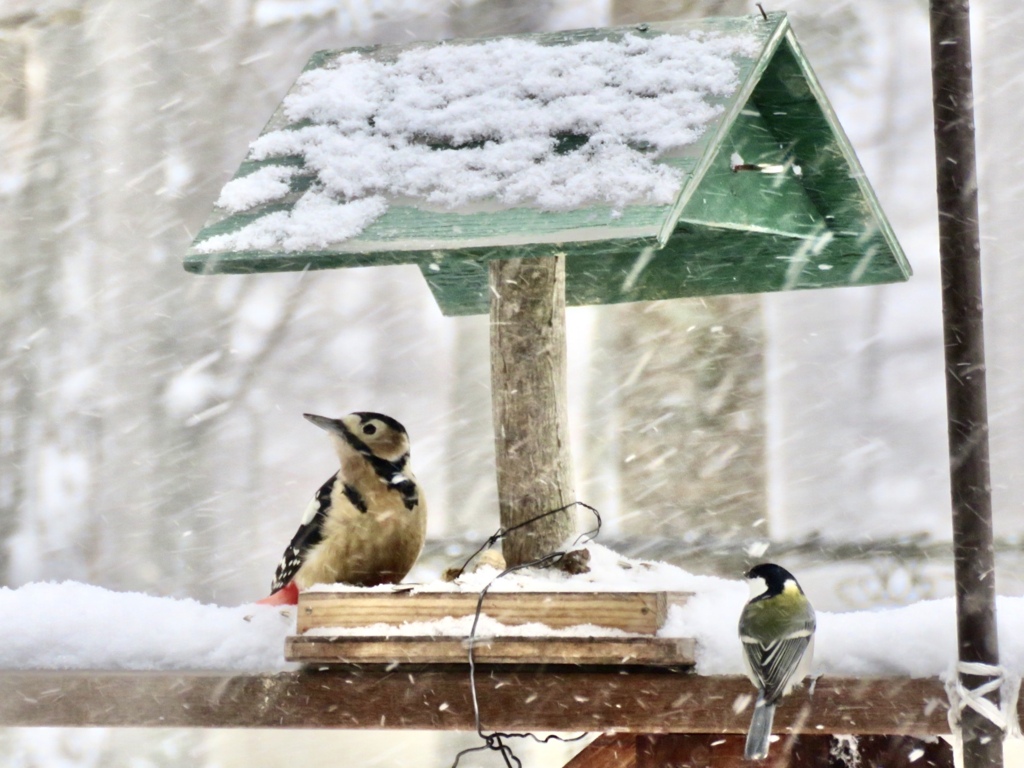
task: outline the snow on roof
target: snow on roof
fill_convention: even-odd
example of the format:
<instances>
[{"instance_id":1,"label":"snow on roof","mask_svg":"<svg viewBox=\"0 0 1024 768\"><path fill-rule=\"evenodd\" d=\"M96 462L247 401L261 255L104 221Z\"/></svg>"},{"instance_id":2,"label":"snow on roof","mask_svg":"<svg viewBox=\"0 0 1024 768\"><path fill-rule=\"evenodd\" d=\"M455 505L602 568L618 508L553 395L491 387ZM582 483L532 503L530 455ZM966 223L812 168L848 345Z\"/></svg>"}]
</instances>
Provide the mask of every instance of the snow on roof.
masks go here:
<instances>
[{"instance_id":1,"label":"snow on roof","mask_svg":"<svg viewBox=\"0 0 1024 768\"><path fill-rule=\"evenodd\" d=\"M284 637L295 632L294 611L264 606L221 607L184 600L110 591L95 586L66 582L0 589L0 669L80 669L276 671L290 667L283 660ZM661 636L696 638L698 674L743 674L736 624L749 592L744 581L694 575L670 564L631 560L591 543L591 572L577 577L549 570L519 572L500 579L492 589L635 591L646 590L695 592L685 606L671 608ZM936 676L949 672L956 660L955 608L952 598L917 603L903 608L843 613L818 613L814 674L851 676ZM1017 674L1024 672L1024 597L999 597L1000 652L1003 665ZM426 626L409 626L392 634L466 634L471 620L449 619ZM464 578L461 588L477 592L497 574L486 567ZM484 619L477 629L481 636L506 631L497 623ZM507 634L534 635L543 630L536 626L509 629ZM418 586L424 590L452 590L460 587L441 582ZM583 628L559 633L596 634L596 628ZM320 634L350 634L352 630L331 630ZM803 584L812 599L813 584ZM603 629L601 634L622 634Z\"/></svg>"},{"instance_id":2,"label":"snow on roof","mask_svg":"<svg viewBox=\"0 0 1024 768\"><path fill-rule=\"evenodd\" d=\"M407 199L448 210L474 205L533 206L554 212L600 202L617 210L629 204L671 205L680 189L684 173L658 159L696 141L722 110L719 103L740 85L734 55L755 56L760 45L752 35L685 34L625 35L619 40L592 40L561 46L514 38L406 49L391 58L371 53L343 52L326 66L305 71L281 106L288 126L267 132L250 145L249 161L302 157L303 169L290 160L264 166L226 184L216 205L229 214L286 199L295 174L316 173L312 185L290 209L269 212L236 231L217 235L195 245L198 251L319 248L354 237L386 212L390 200Z\"/></svg>"}]
</instances>

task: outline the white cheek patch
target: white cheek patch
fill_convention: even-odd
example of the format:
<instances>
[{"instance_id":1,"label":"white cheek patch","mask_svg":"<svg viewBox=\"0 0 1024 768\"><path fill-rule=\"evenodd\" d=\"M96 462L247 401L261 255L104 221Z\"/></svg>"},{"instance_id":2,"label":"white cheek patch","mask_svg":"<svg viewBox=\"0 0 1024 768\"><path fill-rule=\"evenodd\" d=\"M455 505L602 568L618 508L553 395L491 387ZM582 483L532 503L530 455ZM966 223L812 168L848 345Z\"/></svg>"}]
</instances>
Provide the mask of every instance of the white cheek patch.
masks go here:
<instances>
[{"instance_id":1,"label":"white cheek patch","mask_svg":"<svg viewBox=\"0 0 1024 768\"><path fill-rule=\"evenodd\" d=\"M766 581L760 577L756 577L748 579L748 584L750 591L750 598L753 599L768 592L768 586Z\"/></svg>"}]
</instances>

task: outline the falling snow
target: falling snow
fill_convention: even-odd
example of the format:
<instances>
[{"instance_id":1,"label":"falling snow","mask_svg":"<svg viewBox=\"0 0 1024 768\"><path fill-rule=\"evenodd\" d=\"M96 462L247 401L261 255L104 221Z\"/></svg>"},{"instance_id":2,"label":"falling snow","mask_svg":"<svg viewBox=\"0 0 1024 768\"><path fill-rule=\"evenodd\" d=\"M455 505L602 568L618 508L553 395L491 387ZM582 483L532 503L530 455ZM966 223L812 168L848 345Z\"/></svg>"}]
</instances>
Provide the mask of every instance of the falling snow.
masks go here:
<instances>
[{"instance_id":1,"label":"falling snow","mask_svg":"<svg viewBox=\"0 0 1024 768\"><path fill-rule=\"evenodd\" d=\"M170 3L142 0L135 14L111 4L11 0L0 13L3 24L0 179L0 339L0 517L4 667L279 670L294 616L250 604L265 594L275 565L310 494L336 469L330 446L299 414L374 409L399 417L412 435L413 462L431 505L430 544L414 578L428 584L496 528L486 320L442 318L416 269L391 268L235 277L186 275L179 261L245 151L314 51L513 31L590 27L615 23L601 2L500 3L397 0L256 0L251 3ZM569 409L579 497L600 507L606 521L600 540L642 556L685 564L687 570L633 565L656 588L692 589L697 596L671 614L665 631L696 636L701 674L739 672L734 622L747 591L737 578L750 559L777 559L793 569L818 607L817 673L939 675L955 653L947 467L926 5L865 0L830 5L796 0L788 5L799 36L916 271L905 286L774 295L744 306L738 297L569 310ZM1024 669L1021 546L1024 524L1021 296L1018 153L1012 151L1020 126L1020 8L1000 0L975 17L987 341L1002 659L1015 671ZM232 734L80 728L4 730L0 755L10 765L253 765L195 745L227 742ZM420 764L448 741L392 732L372 743L360 765ZM273 206L295 177L271 161L267 171L225 191L227 207ZM762 497L732 482L695 504L689 495L738 466ZM349 754L356 737L332 730L320 766ZM421 179L418 191L456 204L462 189ZM310 198L310 243L338 236L316 227L317 198ZM321 736L303 730L283 753L290 757ZM233 749L242 754L267 735L246 729ZM335 206L347 189L334 178L319 191ZM766 438L749 460L749 435L766 424ZM367 200L393 194L367 177ZM372 206L345 224L351 233L375 213ZM545 204L524 186L516 199L538 206ZM643 194L667 194L653 175ZM394 749L412 743L417 753L393 759ZM279 241L285 226L259 236ZM745 147L735 160L758 162ZM736 386L748 370L753 388Z\"/></svg>"}]
</instances>

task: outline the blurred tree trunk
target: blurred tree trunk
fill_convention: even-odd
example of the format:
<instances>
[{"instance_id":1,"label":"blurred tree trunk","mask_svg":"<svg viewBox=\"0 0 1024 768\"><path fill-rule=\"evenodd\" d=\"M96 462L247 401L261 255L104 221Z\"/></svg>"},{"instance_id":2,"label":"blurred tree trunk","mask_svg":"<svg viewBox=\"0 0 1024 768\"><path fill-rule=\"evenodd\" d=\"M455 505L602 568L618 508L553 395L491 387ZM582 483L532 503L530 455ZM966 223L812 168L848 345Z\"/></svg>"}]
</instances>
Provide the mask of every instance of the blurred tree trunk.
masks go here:
<instances>
[{"instance_id":1,"label":"blurred tree trunk","mask_svg":"<svg viewBox=\"0 0 1024 768\"><path fill-rule=\"evenodd\" d=\"M450 12L450 23L452 37L477 37L531 33L544 29L547 18L552 11L553 4L552 0L456 0Z\"/></svg>"},{"instance_id":2,"label":"blurred tree trunk","mask_svg":"<svg viewBox=\"0 0 1024 768\"><path fill-rule=\"evenodd\" d=\"M17 200L10 204L0 205L0 542L6 543L17 529L26 498L27 484L24 469L27 465L28 434L36 384L27 341L33 332L27 321L31 314L32 297L40 292L37 285L45 274L41 269L24 274L22 260L24 231L15 224L27 212ZM28 161L31 150L32 133L27 119L29 46L28 35L12 35L0 41L0 68L6 75L0 83L0 141L6 149L0 171L15 178L37 163ZM10 548L4 544L0 549L0 584L11 584Z\"/></svg>"},{"instance_id":3,"label":"blurred tree trunk","mask_svg":"<svg viewBox=\"0 0 1024 768\"><path fill-rule=\"evenodd\" d=\"M765 296L771 378L769 386L773 534L784 536L804 536L827 531L831 538L901 535L917 529L938 537L948 536L948 517L934 515L936 509L949 507L944 395L929 372L943 369L938 261L921 255L934 246L935 205L921 205L922 189L931 195L934 187L934 158L930 144L918 140L922 130L931 130L930 90L919 87L930 76L926 40L919 35L928 25L925 5L851 4L823 16L810 7L793 21L827 93L839 93L841 118L846 121L868 176L908 252L916 275L907 284ZM873 530L865 530L864 518L870 512Z\"/></svg>"},{"instance_id":4,"label":"blurred tree trunk","mask_svg":"<svg viewBox=\"0 0 1024 768\"><path fill-rule=\"evenodd\" d=\"M986 340L988 348L988 382L991 411L991 456L993 468L993 506L1000 535L1020 536L1024 531L1024 518L1018 513L1024 506L1024 487L1019 470L1024 461L1024 388L1020 371L1024 370L1024 336L1020 332L1020 308L1024 303L1024 280L1021 276L1021 244L1024 240L1024 221L1020 214L1020 200L1015 193L1024 177L1024 160L1017 149L1019 127L1024 116L1024 102L1020 97L1020 65L1024 64L1024 52L1019 45L1019 26L1010 22L1020 18L1020 7L1006 0L988 0L977 20L985 25L980 37L975 66L979 75L975 83L981 155L981 211Z\"/></svg>"},{"instance_id":5,"label":"blurred tree trunk","mask_svg":"<svg viewBox=\"0 0 1024 768\"><path fill-rule=\"evenodd\" d=\"M493 514L498 505L495 475L494 430L491 409L489 326L485 317L450 318L455 327L454 357L451 365L453 381L447 435L448 497L447 502L449 530L455 535L484 539L498 526Z\"/></svg>"},{"instance_id":6,"label":"blurred tree trunk","mask_svg":"<svg viewBox=\"0 0 1024 768\"><path fill-rule=\"evenodd\" d=\"M751 3L738 0L612 0L612 24L620 25L677 19L743 15L757 11Z\"/></svg>"},{"instance_id":7,"label":"blurred tree trunk","mask_svg":"<svg viewBox=\"0 0 1024 768\"><path fill-rule=\"evenodd\" d=\"M604 456L586 456L587 477L600 475L596 468L601 461L613 460L619 479L621 533L718 540L767 536L767 526L754 527L767 516L763 334L760 296L726 296L614 306L602 309L598 315L595 352L602 368L595 376L591 401L604 403L599 431L605 437L590 444ZM612 9L612 24L750 13L749 3L731 0L709 3L678 3L659 0L615 0Z\"/></svg>"},{"instance_id":8,"label":"blurred tree trunk","mask_svg":"<svg viewBox=\"0 0 1024 768\"><path fill-rule=\"evenodd\" d=\"M5 539L17 530L11 549L15 567L12 573L5 546L3 572L9 580L87 578L96 529L89 524L99 438L93 405L95 381L92 359L101 343L87 322L91 295L96 286L94 251L88 232L91 180L82 160L90 154L91 111L81 93L95 86L90 52L77 11L51 15L36 31L22 35L21 57L6 57L25 85L21 106L4 114L4 132L24 160L21 169L5 168L22 180L14 205L3 207L4 273L9 273L0 318L9 347L4 355L3 418L0 427L0 508L0 533ZM29 67L40 74L31 90L24 75ZM67 231L81 225L84 235L69 242Z\"/></svg>"},{"instance_id":9,"label":"blurred tree trunk","mask_svg":"<svg viewBox=\"0 0 1024 768\"><path fill-rule=\"evenodd\" d=\"M766 513L765 441L761 307L757 297L732 296L605 307L600 316L599 343L609 344L616 364L613 381L604 383L616 396L622 532L677 537L692 542L706 536L712 542L765 535L765 527L752 528Z\"/></svg>"},{"instance_id":10,"label":"blurred tree trunk","mask_svg":"<svg viewBox=\"0 0 1024 768\"><path fill-rule=\"evenodd\" d=\"M136 384L108 409L105 477L109 478L100 504L113 520L104 546L105 566L122 580L118 586L142 587L161 593L211 599L215 586L208 560L216 550L215 517L209 506L216 463L211 444L212 422L201 415L219 402L215 385L189 392L189 407L169 402L169 386L185 368L222 349L219 333L225 321L211 301L185 300L180 257L190 238L172 214L175 199L186 194L197 164L212 159L187 144L204 138L220 150L216 132L195 131L183 136L173 129L183 121L163 118L164 109L194 110L193 123L209 128L223 108L214 102L217 89L197 87L212 66L199 49L196 29L206 29L210 19L196 7L169 5L158 0L146 0L129 15L112 6L102 7L91 17L96 43L106 54L100 58L101 92L94 97L103 128L95 173L105 202L99 228L104 251L105 289L98 307L110 345L105 357L107 377ZM189 51L189 56L169 57L168 51ZM167 45L152 45L152 40L169 38Z\"/></svg>"}]
</instances>

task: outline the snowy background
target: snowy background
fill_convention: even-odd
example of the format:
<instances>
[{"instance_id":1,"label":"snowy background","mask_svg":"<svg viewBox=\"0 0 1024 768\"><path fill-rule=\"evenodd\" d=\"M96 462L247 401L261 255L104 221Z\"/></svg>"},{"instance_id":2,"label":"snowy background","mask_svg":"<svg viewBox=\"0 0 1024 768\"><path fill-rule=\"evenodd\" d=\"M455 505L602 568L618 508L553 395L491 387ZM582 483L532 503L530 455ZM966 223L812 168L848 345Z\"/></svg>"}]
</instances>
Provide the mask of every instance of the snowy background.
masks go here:
<instances>
[{"instance_id":1,"label":"snowy background","mask_svg":"<svg viewBox=\"0 0 1024 768\"><path fill-rule=\"evenodd\" d=\"M415 268L389 268L278 275L197 277L183 272L180 258L260 130L315 49L592 26L656 18L652 5L604 0L188 0L184 2L1 0L0 10L0 483L0 600L4 654L16 650L28 608L63 593L30 583L72 580L61 600L145 616L160 596L182 599L181 621L238 622L280 633L273 615L245 623L246 604L262 595L308 497L333 470L330 446L299 415L369 409L392 414L410 429L415 468L431 503L430 544L416 579L430 579L497 527L485 318L443 319ZM624 553L674 562L697 574L735 579L753 558L776 558L796 572L817 607L843 626L842 612L906 606L952 593L926 2L913 0L819 3L797 0L785 8L852 141L916 273L909 283L895 286L569 310L570 408L578 497L603 510L602 542ZM1024 336L1018 330L1021 295L1017 144L1021 96L1018 9L1005 0L977 0L974 11L994 492L1000 595L1023 595ZM0 757L16 766L283 766L295 735L164 731L0 731ZM364 765L395 766L436 751L441 766L469 736L425 734L381 741L356 734L304 734L312 767L343 749ZM752 13L752 3L712 1L680 5L687 15ZM242 634L225 631L243 668L264 667ZM59 652L51 627L27 647L53 661ZM821 659L856 660L822 636ZM565 761L548 749L526 754L530 766ZM945 602L903 609L907 622ZM97 627L69 611L68 626ZM936 664L954 648L937 640ZM1020 616L1006 600L1002 621Z\"/></svg>"}]
</instances>

